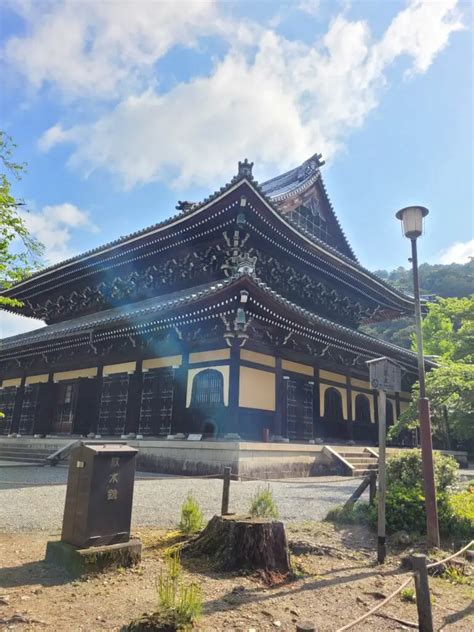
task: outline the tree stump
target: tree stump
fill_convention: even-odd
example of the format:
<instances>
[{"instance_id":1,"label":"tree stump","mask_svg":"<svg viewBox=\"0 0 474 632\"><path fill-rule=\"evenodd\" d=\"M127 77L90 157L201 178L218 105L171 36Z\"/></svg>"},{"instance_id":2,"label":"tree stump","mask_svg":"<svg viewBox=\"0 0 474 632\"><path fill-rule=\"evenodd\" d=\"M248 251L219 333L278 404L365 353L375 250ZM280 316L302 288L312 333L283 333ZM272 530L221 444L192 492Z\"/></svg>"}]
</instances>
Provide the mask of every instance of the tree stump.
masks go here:
<instances>
[{"instance_id":1,"label":"tree stump","mask_svg":"<svg viewBox=\"0 0 474 632\"><path fill-rule=\"evenodd\" d=\"M192 557L205 556L211 559L217 569L228 571L243 570L243 569L259 571L267 582L274 583L291 575L291 570L287 540L283 522L277 521L269 521L265 519L231 515L229 516L214 516L200 535L195 538L182 548L183 554Z\"/></svg>"}]
</instances>

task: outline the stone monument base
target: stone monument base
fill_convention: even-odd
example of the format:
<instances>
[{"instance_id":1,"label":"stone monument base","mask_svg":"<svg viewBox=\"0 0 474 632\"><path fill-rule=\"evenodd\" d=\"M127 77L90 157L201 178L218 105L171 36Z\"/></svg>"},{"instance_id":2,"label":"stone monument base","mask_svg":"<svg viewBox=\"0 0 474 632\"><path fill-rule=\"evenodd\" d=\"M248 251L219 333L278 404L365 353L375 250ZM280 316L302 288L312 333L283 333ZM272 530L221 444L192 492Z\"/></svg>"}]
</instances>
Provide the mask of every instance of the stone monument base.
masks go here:
<instances>
[{"instance_id":1,"label":"stone monument base","mask_svg":"<svg viewBox=\"0 0 474 632\"><path fill-rule=\"evenodd\" d=\"M79 577L86 574L101 572L118 567L128 567L138 564L141 559L141 542L137 539L132 539L127 542L81 549L62 541L48 541L45 558L46 563L61 567L72 577Z\"/></svg>"}]
</instances>

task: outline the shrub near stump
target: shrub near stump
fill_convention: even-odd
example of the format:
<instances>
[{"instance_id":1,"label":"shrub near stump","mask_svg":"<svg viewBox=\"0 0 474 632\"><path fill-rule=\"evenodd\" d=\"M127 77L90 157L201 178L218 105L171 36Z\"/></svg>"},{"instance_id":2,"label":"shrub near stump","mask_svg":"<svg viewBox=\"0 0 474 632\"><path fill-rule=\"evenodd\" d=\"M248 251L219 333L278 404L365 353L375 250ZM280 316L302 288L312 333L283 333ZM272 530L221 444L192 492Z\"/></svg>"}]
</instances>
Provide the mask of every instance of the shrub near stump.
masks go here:
<instances>
[{"instance_id":1,"label":"shrub near stump","mask_svg":"<svg viewBox=\"0 0 474 632\"><path fill-rule=\"evenodd\" d=\"M254 517L229 515L230 516L214 516L202 533L183 547L182 554L192 557L207 556L217 569L226 571L247 570L253 570L261 572L265 580L270 583L275 583L291 575L291 570L288 547L284 524L280 521Z\"/></svg>"}]
</instances>

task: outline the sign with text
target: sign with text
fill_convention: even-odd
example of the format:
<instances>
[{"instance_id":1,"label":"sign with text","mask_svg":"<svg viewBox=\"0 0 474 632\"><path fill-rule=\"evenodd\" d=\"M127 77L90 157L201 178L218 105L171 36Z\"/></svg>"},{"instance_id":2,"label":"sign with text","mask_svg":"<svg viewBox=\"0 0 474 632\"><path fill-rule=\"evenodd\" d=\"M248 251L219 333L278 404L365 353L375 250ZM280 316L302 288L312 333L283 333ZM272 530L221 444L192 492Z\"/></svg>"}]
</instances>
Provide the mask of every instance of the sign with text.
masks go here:
<instances>
[{"instance_id":1,"label":"sign with text","mask_svg":"<svg viewBox=\"0 0 474 632\"><path fill-rule=\"evenodd\" d=\"M383 357L365 362L369 367L370 379L370 383L373 389L382 390L386 392L401 392L401 369L399 365L392 360L386 357Z\"/></svg>"}]
</instances>

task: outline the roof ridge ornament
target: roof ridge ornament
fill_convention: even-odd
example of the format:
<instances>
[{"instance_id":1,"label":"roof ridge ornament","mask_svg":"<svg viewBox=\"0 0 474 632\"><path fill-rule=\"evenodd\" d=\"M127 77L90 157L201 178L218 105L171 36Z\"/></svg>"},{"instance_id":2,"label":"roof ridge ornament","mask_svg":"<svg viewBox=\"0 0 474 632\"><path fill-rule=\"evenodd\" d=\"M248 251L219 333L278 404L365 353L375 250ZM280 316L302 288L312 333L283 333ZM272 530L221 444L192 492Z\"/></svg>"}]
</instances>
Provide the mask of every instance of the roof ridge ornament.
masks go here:
<instances>
[{"instance_id":1,"label":"roof ridge ornament","mask_svg":"<svg viewBox=\"0 0 474 632\"><path fill-rule=\"evenodd\" d=\"M305 161L297 170L297 179L300 181L304 180L310 176L311 174L316 172L319 168L325 164L325 162L322 158L322 154L315 153L315 154Z\"/></svg>"},{"instance_id":2,"label":"roof ridge ornament","mask_svg":"<svg viewBox=\"0 0 474 632\"><path fill-rule=\"evenodd\" d=\"M248 178L253 179L252 169L253 169L254 164L253 162L249 162L247 158L245 158L243 162L241 161L238 162L238 177L241 178L247 177Z\"/></svg>"}]
</instances>

